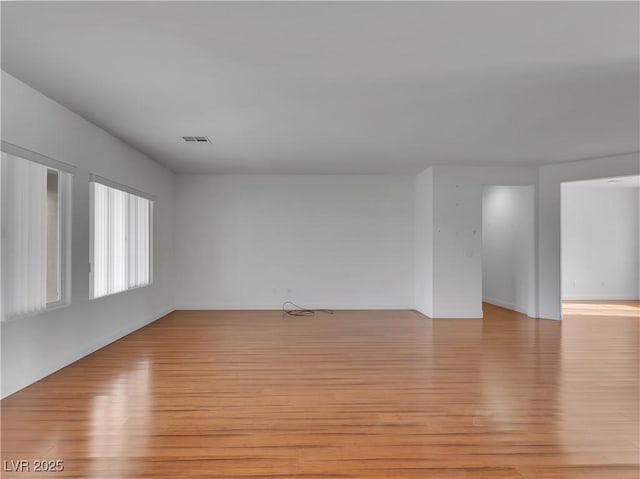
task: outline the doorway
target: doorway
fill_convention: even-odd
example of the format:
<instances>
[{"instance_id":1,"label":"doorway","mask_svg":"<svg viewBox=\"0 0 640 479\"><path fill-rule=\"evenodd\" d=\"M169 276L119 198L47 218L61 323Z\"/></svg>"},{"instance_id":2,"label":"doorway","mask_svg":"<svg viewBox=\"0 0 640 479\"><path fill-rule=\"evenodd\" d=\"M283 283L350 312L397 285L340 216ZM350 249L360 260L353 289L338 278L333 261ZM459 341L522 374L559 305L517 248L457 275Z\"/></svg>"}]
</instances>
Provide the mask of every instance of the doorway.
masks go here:
<instances>
[{"instance_id":1,"label":"doorway","mask_svg":"<svg viewBox=\"0 0 640 479\"><path fill-rule=\"evenodd\" d=\"M534 186L495 186L484 186L482 208L482 290L483 302L488 303L535 317L535 223Z\"/></svg>"},{"instance_id":2,"label":"doorway","mask_svg":"<svg viewBox=\"0 0 640 479\"><path fill-rule=\"evenodd\" d=\"M626 176L563 183L561 189L561 295L563 315L617 316L619 312L627 315L629 308L638 309L640 283L638 267L640 258L639 225L640 176Z\"/></svg>"}]
</instances>

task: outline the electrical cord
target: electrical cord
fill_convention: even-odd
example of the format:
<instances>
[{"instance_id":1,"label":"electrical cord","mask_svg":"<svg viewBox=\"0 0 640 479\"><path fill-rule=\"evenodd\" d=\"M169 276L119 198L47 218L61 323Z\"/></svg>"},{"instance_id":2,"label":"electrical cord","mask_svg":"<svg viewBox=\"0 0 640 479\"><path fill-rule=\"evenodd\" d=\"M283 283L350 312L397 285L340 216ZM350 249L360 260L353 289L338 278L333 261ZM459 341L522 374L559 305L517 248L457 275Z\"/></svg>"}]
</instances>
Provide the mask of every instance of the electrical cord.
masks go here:
<instances>
[{"instance_id":1,"label":"electrical cord","mask_svg":"<svg viewBox=\"0 0 640 479\"><path fill-rule=\"evenodd\" d=\"M282 309L283 313L289 316L303 317L308 316L314 316L316 312L320 312L333 315L335 311L326 309L310 309L302 307L290 301L287 301L282 304Z\"/></svg>"}]
</instances>

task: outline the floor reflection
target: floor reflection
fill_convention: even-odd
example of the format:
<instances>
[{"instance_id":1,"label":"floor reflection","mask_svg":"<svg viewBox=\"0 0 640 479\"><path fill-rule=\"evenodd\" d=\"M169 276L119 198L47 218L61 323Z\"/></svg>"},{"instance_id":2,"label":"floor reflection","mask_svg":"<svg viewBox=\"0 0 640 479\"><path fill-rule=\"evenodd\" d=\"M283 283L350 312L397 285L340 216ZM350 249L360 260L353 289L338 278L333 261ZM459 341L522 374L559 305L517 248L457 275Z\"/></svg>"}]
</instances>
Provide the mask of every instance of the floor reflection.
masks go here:
<instances>
[{"instance_id":1,"label":"floor reflection","mask_svg":"<svg viewBox=\"0 0 640 479\"><path fill-rule=\"evenodd\" d=\"M640 307L637 301L565 301L563 304L563 317L576 319L580 317L591 316L595 316L600 318L611 317L640 318Z\"/></svg>"},{"instance_id":2,"label":"floor reflection","mask_svg":"<svg viewBox=\"0 0 640 479\"><path fill-rule=\"evenodd\" d=\"M149 436L151 395L150 388L150 363L147 358L137 362L131 370L122 372L112 379L105 392L94 397L90 408L89 457L95 458L91 463L92 477L97 477L106 471L125 478L131 463L123 458L134 456L143 456L146 451Z\"/></svg>"},{"instance_id":3,"label":"floor reflection","mask_svg":"<svg viewBox=\"0 0 640 479\"><path fill-rule=\"evenodd\" d=\"M493 314L482 322L482 342L481 369L483 408L495 427L501 430L521 431L531 435L541 428L548 429L555 415L556 405L554 394L558 381L559 346L561 339L560 323L532 319L509 312L508 318ZM553 438L548 438L548 445L554 444ZM544 400L544 408L539 407Z\"/></svg>"},{"instance_id":4,"label":"floor reflection","mask_svg":"<svg viewBox=\"0 0 640 479\"><path fill-rule=\"evenodd\" d=\"M562 412L559 433L564 443L581 445L584 450L599 449L602 462L640 463L640 419L639 415L640 407L639 381L640 373L639 339L640 335L640 301L611 302L566 302L563 306L561 361L561 384L558 391Z\"/></svg>"},{"instance_id":5,"label":"floor reflection","mask_svg":"<svg viewBox=\"0 0 640 479\"><path fill-rule=\"evenodd\" d=\"M2 401L2 459L64 458L66 471L37 477L121 479L195 477L348 477L368 479L406 478L637 479L639 470L639 333L638 304L604 304L597 315L597 306L587 302L584 315L575 303L568 306L564 321L537 320L497 307L485 305L485 319L430 319L410 311L338 311L334 314L284 321L280 312L179 312L165 318L97 352ZM630 315L606 314L632 307ZM8 473L2 479L29 477L19 473Z\"/></svg>"}]
</instances>

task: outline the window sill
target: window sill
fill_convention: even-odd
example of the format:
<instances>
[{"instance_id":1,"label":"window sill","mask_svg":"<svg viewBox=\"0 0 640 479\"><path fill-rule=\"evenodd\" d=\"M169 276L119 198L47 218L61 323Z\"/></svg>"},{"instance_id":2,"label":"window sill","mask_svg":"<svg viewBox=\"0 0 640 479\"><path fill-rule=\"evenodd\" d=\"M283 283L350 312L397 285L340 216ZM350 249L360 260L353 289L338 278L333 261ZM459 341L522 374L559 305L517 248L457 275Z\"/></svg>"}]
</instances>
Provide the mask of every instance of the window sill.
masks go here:
<instances>
[{"instance_id":1,"label":"window sill","mask_svg":"<svg viewBox=\"0 0 640 479\"><path fill-rule=\"evenodd\" d=\"M153 285L153 282L149 282L149 283L142 285L123 290L103 295L95 297L89 297L90 301L98 300L103 298L107 298L113 296L129 292L145 288Z\"/></svg>"},{"instance_id":2,"label":"window sill","mask_svg":"<svg viewBox=\"0 0 640 479\"><path fill-rule=\"evenodd\" d=\"M5 317L1 323L8 323L25 319L29 319L37 316L68 307L72 304L68 301L58 301L53 303L48 303L46 309L28 313Z\"/></svg>"}]
</instances>

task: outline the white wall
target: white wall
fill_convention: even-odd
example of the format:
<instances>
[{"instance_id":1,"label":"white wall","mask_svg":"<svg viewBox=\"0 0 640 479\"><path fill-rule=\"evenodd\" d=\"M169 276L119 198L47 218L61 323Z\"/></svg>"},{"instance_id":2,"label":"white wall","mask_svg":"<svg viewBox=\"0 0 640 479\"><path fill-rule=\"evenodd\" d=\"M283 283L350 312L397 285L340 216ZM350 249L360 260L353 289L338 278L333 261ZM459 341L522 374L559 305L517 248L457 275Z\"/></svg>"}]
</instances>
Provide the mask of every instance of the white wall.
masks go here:
<instances>
[{"instance_id":1,"label":"white wall","mask_svg":"<svg viewBox=\"0 0 640 479\"><path fill-rule=\"evenodd\" d=\"M415 217L414 221L415 225L414 282L414 306L416 310L427 316L433 317L433 169L429 168L416 176L415 185L416 190Z\"/></svg>"},{"instance_id":2,"label":"white wall","mask_svg":"<svg viewBox=\"0 0 640 479\"><path fill-rule=\"evenodd\" d=\"M622 176L638 175L640 171L640 154L636 153L544 166L539 168L538 172L537 213L537 227L538 231L537 254L538 266L537 270L538 292L538 317L553 319L561 319L561 269L560 265L561 241L561 183L563 182Z\"/></svg>"},{"instance_id":3,"label":"white wall","mask_svg":"<svg viewBox=\"0 0 640 479\"><path fill-rule=\"evenodd\" d=\"M416 278L432 276L432 305L431 316L440 318L457 317L482 318L482 191L484 185L500 184L507 185L531 185L536 183L536 169L525 167L462 167L435 166L430 168L432 176L431 182L433 190L430 198L431 208L416 209L417 214L425 215L422 219L416 217L416 224L423 222L431 225L432 245L432 272L428 271L429 262L416 263ZM422 193L417 197L417 201L429 201L429 194ZM428 185L422 185L421 189L428 189Z\"/></svg>"},{"instance_id":4,"label":"white wall","mask_svg":"<svg viewBox=\"0 0 640 479\"><path fill-rule=\"evenodd\" d=\"M535 185L536 216L535 227L536 232L535 303L529 314L535 317L561 319L560 296L560 186L562 182L619 176L638 175L640 168L640 155L636 153L543 166L538 168L518 167L455 167L437 166L431 167L433 191L431 197L431 208L416 209L426 223L428 211L432 214L433 241L431 254L433 259L432 280L433 290L432 317L481 317L482 287L481 240L482 210L482 186L487 185ZM428 277L429 272L424 269L428 262L416 263L415 278ZM421 221L416 217L416 226Z\"/></svg>"},{"instance_id":5,"label":"white wall","mask_svg":"<svg viewBox=\"0 0 640 479\"><path fill-rule=\"evenodd\" d=\"M482 277L483 301L533 316L535 255L534 204L534 193L533 186L486 186L483 191L482 248Z\"/></svg>"},{"instance_id":6,"label":"white wall","mask_svg":"<svg viewBox=\"0 0 640 479\"><path fill-rule=\"evenodd\" d=\"M414 194L414 179L410 177L355 176L235 175L177 175L176 255L177 259L176 309L208 308L280 308L284 300L291 299L304 306L320 308L413 308Z\"/></svg>"},{"instance_id":7,"label":"white wall","mask_svg":"<svg viewBox=\"0 0 640 479\"><path fill-rule=\"evenodd\" d=\"M6 396L159 317L173 309L173 207L174 189L172 173L97 127L14 78L2 72L2 140L76 166L76 174L73 180L72 211L72 257L71 306L24 319L2 323L2 397ZM154 285L89 302L89 173L94 173L156 196L154 231Z\"/></svg>"},{"instance_id":8,"label":"white wall","mask_svg":"<svg viewBox=\"0 0 640 479\"><path fill-rule=\"evenodd\" d=\"M569 184L563 184L562 189L561 229L562 233L562 299L638 299L638 265L638 229L639 225L638 188L628 187L621 188L611 187L586 187Z\"/></svg>"},{"instance_id":9,"label":"white wall","mask_svg":"<svg viewBox=\"0 0 640 479\"><path fill-rule=\"evenodd\" d=\"M482 318L481 253L482 183L475 180L476 169L464 167L434 167L433 218L433 275L434 317L442 318L453 317Z\"/></svg>"}]
</instances>

